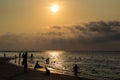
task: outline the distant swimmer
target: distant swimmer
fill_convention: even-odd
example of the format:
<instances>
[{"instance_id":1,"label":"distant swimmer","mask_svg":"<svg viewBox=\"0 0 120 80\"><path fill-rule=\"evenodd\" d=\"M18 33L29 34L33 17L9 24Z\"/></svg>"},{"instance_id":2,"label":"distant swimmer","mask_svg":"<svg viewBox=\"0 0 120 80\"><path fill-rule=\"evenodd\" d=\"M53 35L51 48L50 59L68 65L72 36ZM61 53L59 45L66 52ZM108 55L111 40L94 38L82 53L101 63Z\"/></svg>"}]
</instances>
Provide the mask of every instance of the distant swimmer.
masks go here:
<instances>
[{"instance_id":1,"label":"distant swimmer","mask_svg":"<svg viewBox=\"0 0 120 80\"><path fill-rule=\"evenodd\" d=\"M95 74L99 73L94 69L92 69L92 73Z\"/></svg>"}]
</instances>

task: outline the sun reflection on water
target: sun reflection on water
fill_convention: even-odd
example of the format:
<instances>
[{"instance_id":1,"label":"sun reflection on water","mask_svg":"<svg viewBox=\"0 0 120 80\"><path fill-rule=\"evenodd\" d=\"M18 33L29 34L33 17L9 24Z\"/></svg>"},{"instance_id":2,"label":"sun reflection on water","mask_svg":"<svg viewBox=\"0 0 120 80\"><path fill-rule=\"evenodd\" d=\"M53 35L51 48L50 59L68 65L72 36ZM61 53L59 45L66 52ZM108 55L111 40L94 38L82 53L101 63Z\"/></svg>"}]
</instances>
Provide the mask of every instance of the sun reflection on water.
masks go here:
<instances>
[{"instance_id":1,"label":"sun reflection on water","mask_svg":"<svg viewBox=\"0 0 120 80\"><path fill-rule=\"evenodd\" d=\"M56 51L51 52L49 53L51 57L56 57L54 58L59 57L59 53Z\"/></svg>"},{"instance_id":2,"label":"sun reflection on water","mask_svg":"<svg viewBox=\"0 0 120 80\"><path fill-rule=\"evenodd\" d=\"M61 54L62 56L62 51L47 51L48 55L51 57L55 58L60 57Z\"/></svg>"},{"instance_id":3,"label":"sun reflection on water","mask_svg":"<svg viewBox=\"0 0 120 80\"><path fill-rule=\"evenodd\" d=\"M62 62L63 58L64 57L60 57L62 56L64 52L62 51L47 51L47 53L49 57L51 62L51 66L55 68L57 68L64 69L63 64L63 60Z\"/></svg>"}]
</instances>

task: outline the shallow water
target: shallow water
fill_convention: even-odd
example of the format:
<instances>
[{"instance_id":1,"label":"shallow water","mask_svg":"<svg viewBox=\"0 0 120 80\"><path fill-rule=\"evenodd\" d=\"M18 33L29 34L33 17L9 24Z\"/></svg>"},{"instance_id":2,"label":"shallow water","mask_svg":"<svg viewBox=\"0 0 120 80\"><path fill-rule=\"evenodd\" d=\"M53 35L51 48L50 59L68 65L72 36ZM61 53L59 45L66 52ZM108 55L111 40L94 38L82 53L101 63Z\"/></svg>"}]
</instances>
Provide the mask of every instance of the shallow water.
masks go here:
<instances>
[{"instance_id":1,"label":"shallow water","mask_svg":"<svg viewBox=\"0 0 120 80\"><path fill-rule=\"evenodd\" d=\"M73 75L73 68L76 63L78 65L78 69L79 73L78 73L80 77L96 78L99 79L99 78L106 79L110 79L108 80L113 79L120 78L120 52L90 52L86 51L88 52L83 51L85 52L75 51L43 51L41 52L29 52L28 57L29 57L28 61L29 67L34 67L36 61L38 60L40 65L44 66L45 64L46 66L46 61L44 61L48 58L50 58L50 60L48 66L51 67L50 69L52 70L52 68L54 69L58 70L55 72L58 72L62 74ZM20 55L16 52L6 52L6 56L9 57L14 57L16 54L17 56ZM34 57L32 62L31 63L30 57L31 53L32 53ZM3 52L1 52L0 54L1 58L3 56ZM15 62L13 61L12 61L13 63Z\"/></svg>"}]
</instances>

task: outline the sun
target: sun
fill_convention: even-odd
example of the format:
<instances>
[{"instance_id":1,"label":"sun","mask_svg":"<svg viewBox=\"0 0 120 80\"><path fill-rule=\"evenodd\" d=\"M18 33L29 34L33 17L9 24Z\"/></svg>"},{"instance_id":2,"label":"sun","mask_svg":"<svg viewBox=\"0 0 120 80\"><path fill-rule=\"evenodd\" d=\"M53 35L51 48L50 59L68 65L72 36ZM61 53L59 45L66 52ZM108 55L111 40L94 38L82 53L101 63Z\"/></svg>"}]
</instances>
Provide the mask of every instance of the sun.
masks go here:
<instances>
[{"instance_id":1,"label":"sun","mask_svg":"<svg viewBox=\"0 0 120 80\"><path fill-rule=\"evenodd\" d=\"M58 12L59 10L59 6L57 5L52 5L51 7L51 11L54 13Z\"/></svg>"}]
</instances>

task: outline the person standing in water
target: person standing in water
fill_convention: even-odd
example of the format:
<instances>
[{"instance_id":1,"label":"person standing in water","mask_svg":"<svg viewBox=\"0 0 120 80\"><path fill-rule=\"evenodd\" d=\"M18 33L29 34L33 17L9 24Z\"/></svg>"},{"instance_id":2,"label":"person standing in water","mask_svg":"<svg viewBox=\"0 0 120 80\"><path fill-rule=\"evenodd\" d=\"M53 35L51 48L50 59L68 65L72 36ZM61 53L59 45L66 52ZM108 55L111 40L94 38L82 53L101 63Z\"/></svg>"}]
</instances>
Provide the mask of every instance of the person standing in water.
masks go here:
<instances>
[{"instance_id":1,"label":"person standing in water","mask_svg":"<svg viewBox=\"0 0 120 80\"><path fill-rule=\"evenodd\" d=\"M33 54L31 52L31 61L33 61Z\"/></svg>"},{"instance_id":2,"label":"person standing in water","mask_svg":"<svg viewBox=\"0 0 120 80\"><path fill-rule=\"evenodd\" d=\"M78 68L77 64L75 64L74 69L74 75L77 76L78 72Z\"/></svg>"},{"instance_id":3,"label":"person standing in water","mask_svg":"<svg viewBox=\"0 0 120 80\"><path fill-rule=\"evenodd\" d=\"M50 58L47 58L46 60L46 64L49 64L50 60Z\"/></svg>"},{"instance_id":4,"label":"person standing in water","mask_svg":"<svg viewBox=\"0 0 120 80\"><path fill-rule=\"evenodd\" d=\"M15 64L17 60L17 56L15 54Z\"/></svg>"},{"instance_id":5,"label":"person standing in water","mask_svg":"<svg viewBox=\"0 0 120 80\"><path fill-rule=\"evenodd\" d=\"M22 63L21 62L21 52L19 52L19 57L18 64Z\"/></svg>"},{"instance_id":6,"label":"person standing in water","mask_svg":"<svg viewBox=\"0 0 120 80\"><path fill-rule=\"evenodd\" d=\"M24 65L24 59L25 55L23 51L22 58L22 65Z\"/></svg>"},{"instance_id":7,"label":"person standing in water","mask_svg":"<svg viewBox=\"0 0 120 80\"><path fill-rule=\"evenodd\" d=\"M4 59L6 57L6 53L4 53Z\"/></svg>"}]
</instances>

